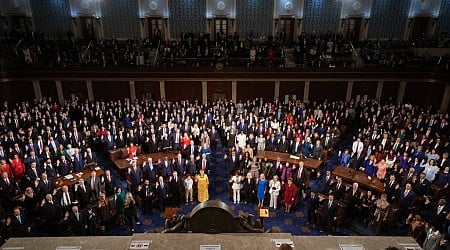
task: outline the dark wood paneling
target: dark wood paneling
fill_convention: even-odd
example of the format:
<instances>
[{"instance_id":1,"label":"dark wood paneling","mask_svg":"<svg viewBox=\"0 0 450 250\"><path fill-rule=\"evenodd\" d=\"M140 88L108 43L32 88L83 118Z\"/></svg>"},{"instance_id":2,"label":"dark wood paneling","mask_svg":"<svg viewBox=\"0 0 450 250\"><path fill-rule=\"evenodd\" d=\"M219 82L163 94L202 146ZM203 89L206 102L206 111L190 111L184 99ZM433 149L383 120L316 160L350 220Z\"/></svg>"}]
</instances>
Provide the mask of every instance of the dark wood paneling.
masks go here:
<instances>
[{"instance_id":1,"label":"dark wood paneling","mask_svg":"<svg viewBox=\"0 0 450 250\"><path fill-rule=\"evenodd\" d=\"M274 97L274 93L275 83L273 82L254 82L240 81L242 82L237 82L237 99L242 101L251 100L262 97L265 101L273 101Z\"/></svg>"},{"instance_id":2,"label":"dark wood paneling","mask_svg":"<svg viewBox=\"0 0 450 250\"><path fill-rule=\"evenodd\" d=\"M368 99L375 99L378 83L378 82L371 81L373 82L367 81L362 82L358 81L356 81L353 83L352 92L352 98L356 98L359 94L362 99L366 94L368 97Z\"/></svg>"},{"instance_id":3,"label":"dark wood paneling","mask_svg":"<svg viewBox=\"0 0 450 250\"><path fill-rule=\"evenodd\" d=\"M201 82L199 81L191 81L187 82L183 81L169 81L165 82L165 92L166 100L174 101L185 100L193 100L197 99L200 102L202 102L202 89Z\"/></svg>"},{"instance_id":4,"label":"dark wood paneling","mask_svg":"<svg viewBox=\"0 0 450 250\"><path fill-rule=\"evenodd\" d=\"M425 108L431 105L434 109L440 109L441 102L443 97L445 88L445 84L441 83L416 82L408 82L406 86L403 102L405 103L408 102L418 105Z\"/></svg>"},{"instance_id":5,"label":"dark wood paneling","mask_svg":"<svg viewBox=\"0 0 450 250\"><path fill-rule=\"evenodd\" d=\"M12 82L4 83L0 83L0 99L3 103L3 101L7 101L12 104L13 103L17 103L26 101L31 102L35 99L35 95L33 85L33 83L29 81L14 81Z\"/></svg>"},{"instance_id":6,"label":"dark wood paneling","mask_svg":"<svg viewBox=\"0 0 450 250\"><path fill-rule=\"evenodd\" d=\"M382 94L380 100L381 102L385 102L390 100L391 98L394 103L395 102L397 98L400 82L396 81L387 81L383 83Z\"/></svg>"},{"instance_id":7,"label":"dark wood paneling","mask_svg":"<svg viewBox=\"0 0 450 250\"><path fill-rule=\"evenodd\" d=\"M309 97L309 101L318 101L320 102L326 99L330 101L345 100L346 96L348 82L311 82L310 85Z\"/></svg>"},{"instance_id":8,"label":"dark wood paneling","mask_svg":"<svg viewBox=\"0 0 450 250\"><path fill-rule=\"evenodd\" d=\"M297 100L302 100L304 95L304 89L305 83L303 82L280 82L280 87L279 98L280 100L284 100L284 96L287 95L291 95L289 96L296 95Z\"/></svg>"},{"instance_id":9,"label":"dark wood paneling","mask_svg":"<svg viewBox=\"0 0 450 250\"><path fill-rule=\"evenodd\" d=\"M39 81L42 97L49 98L51 97L53 101L54 100L58 100L58 96L55 81L48 80L50 81L46 81L42 80L44 81Z\"/></svg>"},{"instance_id":10,"label":"dark wood paneling","mask_svg":"<svg viewBox=\"0 0 450 250\"><path fill-rule=\"evenodd\" d=\"M61 81L62 88L64 97L64 99L70 99L72 95L74 95L78 97L83 99L87 99L88 98L86 81L80 81Z\"/></svg>"},{"instance_id":11,"label":"dark wood paneling","mask_svg":"<svg viewBox=\"0 0 450 250\"><path fill-rule=\"evenodd\" d=\"M229 100L231 99L232 95L232 85L231 81L208 81L207 90L207 94L208 100L215 100L216 96L220 96L222 99L223 97Z\"/></svg>"},{"instance_id":12,"label":"dark wood paneling","mask_svg":"<svg viewBox=\"0 0 450 250\"><path fill-rule=\"evenodd\" d=\"M153 100L160 100L160 85L158 81L135 81L135 89L136 97L137 99L141 99L150 97L150 95Z\"/></svg>"},{"instance_id":13,"label":"dark wood paneling","mask_svg":"<svg viewBox=\"0 0 450 250\"><path fill-rule=\"evenodd\" d=\"M109 100L118 100L126 98L130 98L130 86L128 81L118 81L114 82L108 81L93 81L92 83L94 99L98 100L102 99Z\"/></svg>"}]
</instances>

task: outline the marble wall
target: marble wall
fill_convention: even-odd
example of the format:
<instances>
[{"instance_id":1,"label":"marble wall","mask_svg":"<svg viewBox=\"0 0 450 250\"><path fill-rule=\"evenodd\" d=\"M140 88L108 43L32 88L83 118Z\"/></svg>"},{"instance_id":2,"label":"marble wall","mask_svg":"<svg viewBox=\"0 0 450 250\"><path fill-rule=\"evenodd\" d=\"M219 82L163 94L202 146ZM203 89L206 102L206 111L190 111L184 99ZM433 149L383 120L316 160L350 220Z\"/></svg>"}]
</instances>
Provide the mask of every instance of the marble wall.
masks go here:
<instances>
[{"instance_id":1,"label":"marble wall","mask_svg":"<svg viewBox=\"0 0 450 250\"><path fill-rule=\"evenodd\" d=\"M268 33L272 32L273 20L274 0L238 0L236 8L236 30L243 39L250 30L253 30L255 39L262 33L268 34Z\"/></svg>"},{"instance_id":2,"label":"marble wall","mask_svg":"<svg viewBox=\"0 0 450 250\"><path fill-rule=\"evenodd\" d=\"M309 33L313 31L320 32L325 32L329 31L334 32L338 32L339 28L339 24L341 12L341 1L329 0L305 0L304 4L303 25L303 32Z\"/></svg>"},{"instance_id":3,"label":"marble wall","mask_svg":"<svg viewBox=\"0 0 450 250\"><path fill-rule=\"evenodd\" d=\"M72 21L70 11L69 0L40 0L36 1L35 0L31 1L30 0L31 10L33 14L33 19L35 27L37 31L43 32L44 36L49 38L57 36L64 36L68 30L72 28Z\"/></svg>"},{"instance_id":4,"label":"marble wall","mask_svg":"<svg viewBox=\"0 0 450 250\"><path fill-rule=\"evenodd\" d=\"M110 0L106 1L101 1L101 17L103 25L104 30L104 34L106 38L110 37L121 38L140 38L140 29L139 10L138 1L134 0L133 1L115 0Z\"/></svg>"},{"instance_id":5,"label":"marble wall","mask_svg":"<svg viewBox=\"0 0 450 250\"><path fill-rule=\"evenodd\" d=\"M175 39L175 38L179 38L182 32L188 32L192 31L197 37L200 32L205 32L206 26L206 1L194 0L169 0L169 14L171 37Z\"/></svg>"},{"instance_id":6,"label":"marble wall","mask_svg":"<svg viewBox=\"0 0 450 250\"><path fill-rule=\"evenodd\" d=\"M403 38L408 18L408 13L410 5L410 1L403 0L399 1L385 0L374 0L373 5L371 11L371 16L368 33L368 38L374 39L381 38Z\"/></svg>"}]
</instances>

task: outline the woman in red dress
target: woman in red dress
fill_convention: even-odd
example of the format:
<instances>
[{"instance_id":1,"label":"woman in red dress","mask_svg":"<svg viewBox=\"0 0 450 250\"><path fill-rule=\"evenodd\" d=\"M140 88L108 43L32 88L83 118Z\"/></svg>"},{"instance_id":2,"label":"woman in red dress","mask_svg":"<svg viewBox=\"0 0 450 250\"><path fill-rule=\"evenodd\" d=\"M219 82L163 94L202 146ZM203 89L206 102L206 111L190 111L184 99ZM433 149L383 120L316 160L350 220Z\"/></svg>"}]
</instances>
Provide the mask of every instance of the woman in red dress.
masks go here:
<instances>
[{"instance_id":1,"label":"woman in red dress","mask_svg":"<svg viewBox=\"0 0 450 250\"><path fill-rule=\"evenodd\" d=\"M129 147L128 148L128 154L129 154L128 158L133 159L135 156L136 158L137 150L137 146L133 145L135 144L131 142Z\"/></svg>"},{"instance_id":2,"label":"woman in red dress","mask_svg":"<svg viewBox=\"0 0 450 250\"><path fill-rule=\"evenodd\" d=\"M4 160L0 160L0 173L6 172L7 173L9 178L12 178L13 176L11 168L9 164Z\"/></svg>"},{"instance_id":3,"label":"woman in red dress","mask_svg":"<svg viewBox=\"0 0 450 250\"><path fill-rule=\"evenodd\" d=\"M191 140L187 133L184 133L183 137L181 138L182 150L183 150L187 149L190 145L190 142Z\"/></svg>"},{"instance_id":4,"label":"woman in red dress","mask_svg":"<svg viewBox=\"0 0 450 250\"><path fill-rule=\"evenodd\" d=\"M295 199L296 191L297 186L293 183L292 178L289 178L287 183L285 185L284 197L285 209L285 213L289 213L292 205Z\"/></svg>"},{"instance_id":5,"label":"woman in red dress","mask_svg":"<svg viewBox=\"0 0 450 250\"><path fill-rule=\"evenodd\" d=\"M24 164L21 159L20 159L18 155L14 155L14 159L11 161L11 165L12 171L16 180L20 180L24 176L25 168Z\"/></svg>"}]
</instances>

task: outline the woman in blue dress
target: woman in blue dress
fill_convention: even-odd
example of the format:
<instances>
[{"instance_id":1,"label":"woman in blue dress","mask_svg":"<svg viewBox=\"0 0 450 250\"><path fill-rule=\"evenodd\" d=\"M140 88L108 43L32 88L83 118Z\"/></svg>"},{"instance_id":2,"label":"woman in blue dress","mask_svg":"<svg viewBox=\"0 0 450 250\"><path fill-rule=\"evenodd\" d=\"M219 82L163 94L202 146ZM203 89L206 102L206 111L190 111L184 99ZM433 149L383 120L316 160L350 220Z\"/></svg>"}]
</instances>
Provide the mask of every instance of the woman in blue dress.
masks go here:
<instances>
[{"instance_id":1,"label":"woman in blue dress","mask_svg":"<svg viewBox=\"0 0 450 250\"><path fill-rule=\"evenodd\" d=\"M257 184L257 194L258 202L258 207L262 207L264 202L265 195L267 186L267 181L264 174L261 174Z\"/></svg>"},{"instance_id":2,"label":"woman in blue dress","mask_svg":"<svg viewBox=\"0 0 450 250\"><path fill-rule=\"evenodd\" d=\"M370 154L369 159L365 160L364 165L364 171L367 175L372 176L376 173L377 170L375 166L374 167L375 161L375 156Z\"/></svg>"}]
</instances>

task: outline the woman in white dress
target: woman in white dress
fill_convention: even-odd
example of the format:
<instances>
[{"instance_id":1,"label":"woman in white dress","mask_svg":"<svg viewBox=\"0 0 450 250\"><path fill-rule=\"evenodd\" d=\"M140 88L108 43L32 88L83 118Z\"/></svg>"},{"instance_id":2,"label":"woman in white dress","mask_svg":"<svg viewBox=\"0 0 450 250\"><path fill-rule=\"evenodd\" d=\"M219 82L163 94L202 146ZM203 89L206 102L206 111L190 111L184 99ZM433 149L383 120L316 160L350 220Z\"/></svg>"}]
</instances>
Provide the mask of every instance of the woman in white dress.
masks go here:
<instances>
[{"instance_id":1,"label":"woman in white dress","mask_svg":"<svg viewBox=\"0 0 450 250\"><path fill-rule=\"evenodd\" d=\"M262 133L260 134L259 135L256 140L257 140L257 149L258 151L262 151L265 150L266 139L264 137Z\"/></svg>"}]
</instances>

